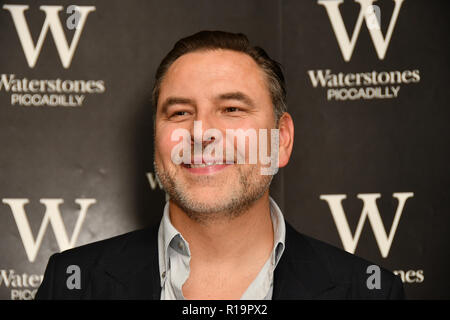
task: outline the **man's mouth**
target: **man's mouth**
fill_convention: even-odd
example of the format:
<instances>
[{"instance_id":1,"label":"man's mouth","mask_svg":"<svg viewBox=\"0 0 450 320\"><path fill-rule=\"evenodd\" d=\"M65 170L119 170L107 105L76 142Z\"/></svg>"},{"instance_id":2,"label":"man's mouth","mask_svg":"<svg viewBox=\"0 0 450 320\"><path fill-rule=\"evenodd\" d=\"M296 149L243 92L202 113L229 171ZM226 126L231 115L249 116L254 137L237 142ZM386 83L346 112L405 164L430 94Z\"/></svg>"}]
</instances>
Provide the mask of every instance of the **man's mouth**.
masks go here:
<instances>
[{"instance_id":1,"label":"man's mouth","mask_svg":"<svg viewBox=\"0 0 450 320\"><path fill-rule=\"evenodd\" d=\"M230 163L226 163L221 161L207 161L203 160L202 163L197 164L192 162L191 164L182 163L181 166L189 171L189 172L199 174L211 174L215 172L219 171L231 165Z\"/></svg>"},{"instance_id":2,"label":"man's mouth","mask_svg":"<svg viewBox=\"0 0 450 320\"><path fill-rule=\"evenodd\" d=\"M189 164L185 164L183 163L182 165L188 168L201 168L226 164L223 162L213 162L205 163L207 162L203 162L199 164L193 164L195 163Z\"/></svg>"},{"instance_id":3,"label":"man's mouth","mask_svg":"<svg viewBox=\"0 0 450 320\"><path fill-rule=\"evenodd\" d=\"M201 164L187 164L186 167L191 168L201 168L217 165L216 163L211 163L209 164L203 163Z\"/></svg>"}]
</instances>

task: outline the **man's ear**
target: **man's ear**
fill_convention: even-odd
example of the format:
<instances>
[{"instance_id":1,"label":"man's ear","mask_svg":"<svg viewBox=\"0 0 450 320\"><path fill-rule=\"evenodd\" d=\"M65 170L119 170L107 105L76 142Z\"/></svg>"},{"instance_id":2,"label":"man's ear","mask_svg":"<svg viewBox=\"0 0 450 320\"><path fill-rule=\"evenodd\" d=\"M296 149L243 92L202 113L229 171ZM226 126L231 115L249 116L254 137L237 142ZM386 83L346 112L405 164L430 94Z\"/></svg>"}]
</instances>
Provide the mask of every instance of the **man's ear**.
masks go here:
<instances>
[{"instance_id":1,"label":"man's ear","mask_svg":"<svg viewBox=\"0 0 450 320\"><path fill-rule=\"evenodd\" d=\"M281 117L279 121L279 167L281 168L287 165L289 161L292 152L294 137L294 126L292 117L289 113L285 112Z\"/></svg>"}]
</instances>

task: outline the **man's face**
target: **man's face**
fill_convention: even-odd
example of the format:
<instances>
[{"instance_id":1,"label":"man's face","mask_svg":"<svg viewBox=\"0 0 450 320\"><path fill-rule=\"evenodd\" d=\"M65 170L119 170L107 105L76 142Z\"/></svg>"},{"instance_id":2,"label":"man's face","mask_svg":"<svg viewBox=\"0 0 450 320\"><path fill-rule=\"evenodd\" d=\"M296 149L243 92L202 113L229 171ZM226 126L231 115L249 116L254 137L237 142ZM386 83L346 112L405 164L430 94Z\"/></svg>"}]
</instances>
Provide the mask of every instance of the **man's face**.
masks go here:
<instances>
[{"instance_id":1,"label":"man's face","mask_svg":"<svg viewBox=\"0 0 450 320\"><path fill-rule=\"evenodd\" d=\"M256 164L248 164L249 151L246 147L246 164L220 164L197 168L187 165L174 163L172 159L172 150L180 141L171 141L172 133L177 129L186 129L194 137L194 121L201 121L202 131L213 128L219 130L223 137L223 163L226 158L226 129L255 129L258 135L259 129L267 129L270 140L270 129L275 127L274 114L270 95L263 72L250 56L229 50L210 50L190 53L180 57L171 65L161 84L156 114L155 129L155 170L171 200L186 212L190 217L198 218L212 215L216 213L224 213L233 216L241 212L266 192L272 179L272 175L261 175L259 157ZM211 142L203 142L203 148L209 143L216 143L221 141L215 140ZM192 142L192 164L194 155L194 138ZM270 142L268 146L270 153Z\"/></svg>"}]
</instances>

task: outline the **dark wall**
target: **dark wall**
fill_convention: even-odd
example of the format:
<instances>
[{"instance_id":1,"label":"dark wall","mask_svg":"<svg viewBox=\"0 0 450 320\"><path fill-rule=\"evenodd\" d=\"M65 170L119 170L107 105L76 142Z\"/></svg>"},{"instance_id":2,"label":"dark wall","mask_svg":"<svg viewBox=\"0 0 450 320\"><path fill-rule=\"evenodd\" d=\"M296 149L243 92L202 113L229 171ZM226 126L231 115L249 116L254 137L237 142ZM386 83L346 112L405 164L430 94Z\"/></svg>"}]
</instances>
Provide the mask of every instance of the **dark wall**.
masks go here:
<instances>
[{"instance_id":1,"label":"dark wall","mask_svg":"<svg viewBox=\"0 0 450 320\"><path fill-rule=\"evenodd\" d=\"M114 236L159 221L166 196L154 180L153 165L153 132L150 96L154 73L160 61L178 39L204 29L216 29L245 33L253 43L261 46L283 65L288 87L288 108L295 121L295 144L291 163L279 172L272 187L272 194L283 209L286 218L300 231L345 249L394 271L403 277L408 298L449 298L446 271L450 268L449 241L445 231L449 224L449 187L448 150L450 133L448 127L448 24L445 1L375 1L375 13L379 9L382 30L368 30L377 26L368 14L358 30L358 15L371 1L346 0L334 11L332 5L315 1L197 1L32 1L24 14L32 40L26 50L26 28L18 26L21 8L3 5L24 5L24 1L0 1L0 183L0 299L29 298L33 296L50 255L61 250ZM69 46L79 36L71 61L63 63L70 55L63 47L63 40L54 40L51 28L45 36L41 49L35 49L46 18L43 6L63 6L58 17ZM65 10L72 4L94 7L79 30L69 28L77 18ZM347 31L336 36L332 22L339 28L340 15ZM344 37L350 38L357 29L353 50ZM391 20L393 28L390 41L385 40ZM58 92L58 82L64 87Z\"/></svg>"}]
</instances>

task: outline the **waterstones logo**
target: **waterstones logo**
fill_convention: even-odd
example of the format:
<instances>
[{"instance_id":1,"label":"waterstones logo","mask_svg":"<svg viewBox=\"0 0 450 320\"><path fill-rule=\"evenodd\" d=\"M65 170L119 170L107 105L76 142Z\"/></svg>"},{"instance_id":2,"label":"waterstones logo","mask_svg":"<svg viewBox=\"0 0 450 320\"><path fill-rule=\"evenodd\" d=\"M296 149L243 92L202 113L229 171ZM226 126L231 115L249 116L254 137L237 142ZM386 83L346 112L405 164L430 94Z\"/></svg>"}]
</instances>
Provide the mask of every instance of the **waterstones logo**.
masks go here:
<instances>
[{"instance_id":1,"label":"waterstones logo","mask_svg":"<svg viewBox=\"0 0 450 320\"><path fill-rule=\"evenodd\" d=\"M58 245L61 251L63 251L74 247L79 235L83 223L86 217L88 208L92 205L96 203L96 199L76 199L75 201L80 207L78 216L75 227L70 238L61 216L60 206L65 200L59 199L46 198L40 199L40 203L44 204L46 209L36 239L33 235L25 209L25 205L29 203L29 200L25 198L6 198L1 201L10 207L12 214L17 226L29 262L34 262L43 240L43 238L49 225L53 228L54 234Z\"/></svg>"},{"instance_id":2,"label":"waterstones logo","mask_svg":"<svg viewBox=\"0 0 450 320\"><path fill-rule=\"evenodd\" d=\"M29 199L23 198L5 198L1 201L10 207L12 215L17 226L19 235L22 241L29 262L34 263L41 246L44 236L49 226L53 229L54 235L61 252L74 247L79 235L88 210L90 206L96 203L96 199L74 199L80 208L74 229L71 235L68 233L60 211L60 205L64 203L64 199L54 198L44 198L39 200L45 207L45 213L41 223L36 238L33 234L25 207L29 203ZM13 300L31 300L35 298L38 288L42 282L43 278L43 274L37 274L19 273L16 269L3 267L0 270L0 293L5 290L10 290L10 298Z\"/></svg>"},{"instance_id":3,"label":"waterstones logo","mask_svg":"<svg viewBox=\"0 0 450 320\"><path fill-rule=\"evenodd\" d=\"M398 98L401 85L418 83L420 80L420 71L416 69L415 70L391 71L376 71L352 73L335 73L330 69L319 69L317 70L309 70L307 73L314 88L325 88L327 100L343 101L348 100L354 100L389 99Z\"/></svg>"},{"instance_id":4,"label":"waterstones logo","mask_svg":"<svg viewBox=\"0 0 450 320\"><path fill-rule=\"evenodd\" d=\"M64 15L63 6L39 5L39 10L45 13L45 19L40 28L29 28L33 24L28 22L40 17L42 13L32 9L28 13L29 5L20 5L4 4L2 13L9 12L11 22L14 26L28 67L32 69L36 68L43 46L51 44L45 39L52 37L63 68L69 69L78 45L89 14L97 9L93 6L68 6L66 12L70 16L66 16L66 23L61 23L60 16ZM21 78L13 72L0 74L0 91L10 92L10 105L15 106L58 107L78 107L83 106L87 94L104 93L106 89L103 80L38 79L29 79L25 77ZM64 27L65 25L70 31L75 29L73 37L69 44ZM36 44L32 39L38 35ZM20 48L17 48L19 52L20 57Z\"/></svg>"},{"instance_id":5,"label":"waterstones logo","mask_svg":"<svg viewBox=\"0 0 450 320\"><path fill-rule=\"evenodd\" d=\"M401 85L417 83L421 80L419 70L365 71L353 73L345 73L333 71L329 69L320 69L318 70L309 70L307 73L314 88L320 87L326 89L327 100L341 101L352 100L391 99L397 98L400 93ZM380 61L385 59L404 0L393 0L394 6L392 13L381 12L380 7L374 4L377 0L354 0L354 3L359 4L359 11L352 31L347 29L339 7L344 4L344 0L318 0L317 4L324 8L329 20L343 58L345 62L350 62L364 23L368 30L377 56ZM382 20L388 23L386 33L382 33Z\"/></svg>"},{"instance_id":6,"label":"waterstones logo","mask_svg":"<svg viewBox=\"0 0 450 320\"><path fill-rule=\"evenodd\" d=\"M17 5L5 4L2 8L10 13L13 22L23 49L27 62L30 68L34 68L41 51L45 38L50 30L62 63L64 68L69 68L75 51L79 41L89 13L97 9L93 6L69 6L66 13L71 13L74 11L76 12L67 18L67 25L71 27L73 23L69 23L75 18L76 22L76 31L70 45L67 40L58 13L63 10L63 6L53 6L43 5L39 7L41 11L45 12L46 17L41 29L39 37L35 46L24 12L29 9L29 5Z\"/></svg>"},{"instance_id":7,"label":"waterstones logo","mask_svg":"<svg viewBox=\"0 0 450 320\"><path fill-rule=\"evenodd\" d=\"M347 198L347 194L337 194L321 195L320 198L328 203L330 210L343 244L344 249L348 252L354 254L366 220L369 220L371 226L382 257L387 258L394 239L395 234L407 200L415 195L413 192L398 192L392 194L398 201L398 205L390 231L387 233L384 227L384 224L377 206L376 200L381 197L380 193L357 194L357 197L363 201L363 207L357 227L353 236L341 201Z\"/></svg>"},{"instance_id":8,"label":"waterstones logo","mask_svg":"<svg viewBox=\"0 0 450 320\"><path fill-rule=\"evenodd\" d=\"M58 106L67 107L77 107L82 106L85 100L86 94L101 93L105 93L105 85L103 80L73 80L51 79L38 79L16 78L16 74L0 74L0 91L11 93L10 100L12 106L47 106L54 107Z\"/></svg>"},{"instance_id":9,"label":"waterstones logo","mask_svg":"<svg viewBox=\"0 0 450 320\"><path fill-rule=\"evenodd\" d=\"M324 6L329 18L344 59L346 62L350 61L354 49L362 26L363 20L365 21L371 37L379 59L384 60L387 51L402 4L404 0L394 0L395 6L391 16L387 32L384 37L381 31L380 14L379 7L372 4L377 0L355 0L355 2L360 4L360 9L354 29L351 38L347 32L339 7L343 2L343 0L319 0L318 5Z\"/></svg>"},{"instance_id":10,"label":"waterstones logo","mask_svg":"<svg viewBox=\"0 0 450 320\"><path fill-rule=\"evenodd\" d=\"M10 289L10 294L11 300L30 300L34 299L38 288L42 282L43 278L43 275L31 274L24 273L20 274L13 269L5 270L7 269L0 269L0 288L3 286L8 289Z\"/></svg>"}]
</instances>

